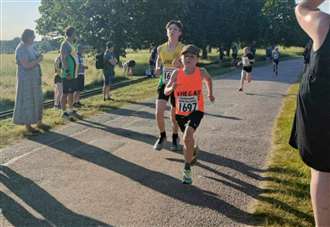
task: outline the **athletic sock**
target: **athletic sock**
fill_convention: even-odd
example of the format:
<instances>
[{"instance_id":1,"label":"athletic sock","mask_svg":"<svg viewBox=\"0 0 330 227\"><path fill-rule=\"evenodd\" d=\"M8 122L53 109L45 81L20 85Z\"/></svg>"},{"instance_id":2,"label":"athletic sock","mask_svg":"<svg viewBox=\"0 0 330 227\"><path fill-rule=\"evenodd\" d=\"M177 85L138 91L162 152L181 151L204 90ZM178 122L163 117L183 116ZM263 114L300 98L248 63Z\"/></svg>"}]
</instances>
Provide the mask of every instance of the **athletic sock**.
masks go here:
<instances>
[{"instance_id":1,"label":"athletic sock","mask_svg":"<svg viewBox=\"0 0 330 227\"><path fill-rule=\"evenodd\" d=\"M185 162L184 170L185 169L186 170L190 170L191 168L189 163Z\"/></svg>"},{"instance_id":2,"label":"athletic sock","mask_svg":"<svg viewBox=\"0 0 330 227\"><path fill-rule=\"evenodd\" d=\"M174 134L173 132L172 137L172 141L175 141L175 143L178 138L178 134Z\"/></svg>"},{"instance_id":3,"label":"athletic sock","mask_svg":"<svg viewBox=\"0 0 330 227\"><path fill-rule=\"evenodd\" d=\"M161 138L166 138L166 132L164 131L165 132L161 132L160 135Z\"/></svg>"}]
</instances>

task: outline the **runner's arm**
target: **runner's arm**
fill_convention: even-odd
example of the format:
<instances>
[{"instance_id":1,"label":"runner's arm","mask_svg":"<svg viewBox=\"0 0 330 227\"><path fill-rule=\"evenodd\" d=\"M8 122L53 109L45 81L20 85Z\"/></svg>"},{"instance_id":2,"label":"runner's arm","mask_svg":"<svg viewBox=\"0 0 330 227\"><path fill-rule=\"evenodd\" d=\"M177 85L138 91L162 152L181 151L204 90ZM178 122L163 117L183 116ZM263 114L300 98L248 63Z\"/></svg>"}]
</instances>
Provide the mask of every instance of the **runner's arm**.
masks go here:
<instances>
[{"instance_id":1,"label":"runner's arm","mask_svg":"<svg viewBox=\"0 0 330 227\"><path fill-rule=\"evenodd\" d=\"M161 71L160 71L162 63L160 57L159 52L160 54L160 48L158 45L157 50L157 56L155 68L155 75L158 76L160 75Z\"/></svg>"},{"instance_id":2,"label":"runner's arm","mask_svg":"<svg viewBox=\"0 0 330 227\"><path fill-rule=\"evenodd\" d=\"M164 90L164 94L168 96L169 95L173 92L177 84L176 85L177 77L177 72L179 71L175 70L174 70L171 75L170 81L169 81Z\"/></svg>"},{"instance_id":3,"label":"runner's arm","mask_svg":"<svg viewBox=\"0 0 330 227\"><path fill-rule=\"evenodd\" d=\"M211 102L214 102L215 98L213 95L213 84L212 79L210 75L205 68L201 68L202 79L205 81L207 87L208 93L208 97Z\"/></svg>"}]
</instances>

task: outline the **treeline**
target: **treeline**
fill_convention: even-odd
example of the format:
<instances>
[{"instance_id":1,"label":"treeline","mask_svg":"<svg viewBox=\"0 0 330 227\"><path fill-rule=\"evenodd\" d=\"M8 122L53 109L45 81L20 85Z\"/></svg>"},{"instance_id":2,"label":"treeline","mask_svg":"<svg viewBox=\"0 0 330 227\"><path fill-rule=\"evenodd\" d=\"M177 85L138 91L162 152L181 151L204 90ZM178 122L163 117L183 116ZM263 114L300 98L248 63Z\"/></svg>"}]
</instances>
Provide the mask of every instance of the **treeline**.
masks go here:
<instances>
[{"instance_id":1,"label":"treeline","mask_svg":"<svg viewBox=\"0 0 330 227\"><path fill-rule=\"evenodd\" d=\"M304 46L306 38L298 26L294 14L294 0L173 0L55 0L42 0L40 8L41 17L37 21L37 30L41 35L52 36L62 35L65 27L69 25L73 26L77 29L80 41L96 48L102 48L106 41L112 41L119 52L123 53L126 48L140 49L148 48L152 45L157 45L164 41L166 37L164 28L167 21L174 19L180 19L184 25L184 42L196 44L205 51L208 47L228 49L234 41L243 45L248 45L255 41L259 47L267 46L273 44L279 44L287 46Z\"/></svg>"}]
</instances>

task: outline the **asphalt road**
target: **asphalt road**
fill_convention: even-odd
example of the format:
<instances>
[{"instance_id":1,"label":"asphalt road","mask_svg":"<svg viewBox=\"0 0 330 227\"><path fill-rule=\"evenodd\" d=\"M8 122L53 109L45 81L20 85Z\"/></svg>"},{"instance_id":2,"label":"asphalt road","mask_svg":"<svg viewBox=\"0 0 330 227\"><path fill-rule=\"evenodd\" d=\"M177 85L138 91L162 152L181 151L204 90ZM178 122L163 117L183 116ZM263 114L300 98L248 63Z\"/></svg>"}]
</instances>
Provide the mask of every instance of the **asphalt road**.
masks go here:
<instances>
[{"instance_id":1,"label":"asphalt road","mask_svg":"<svg viewBox=\"0 0 330 227\"><path fill-rule=\"evenodd\" d=\"M280 74L278 78L272 78L271 65L254 68L252 83L247 85L244 93L238 91L240 72L230 73L225 77L214 80L215 103L206 102L206 114L197 133L197 139L200 149L198 164L193 169L193 186L181 184L183 161L182 153L169 151L169 146L161 151L153 151L152 146L157 136L154 117L154 99L147 100L105 113L74 123L70 123L61 128L39 136L22 140L16 144L0 150L0 199L1 203L0 226L162 226L235 226L258 225L251 215L251 205L255 202L262 191L259 186L265 178L261 175L267 170L265 163L270 150L272 127L288 88L295 81L302 66L301 59L280 62ZM170 122L167 117L167 133L171 138Z\"/></svg>"}]
</instances>

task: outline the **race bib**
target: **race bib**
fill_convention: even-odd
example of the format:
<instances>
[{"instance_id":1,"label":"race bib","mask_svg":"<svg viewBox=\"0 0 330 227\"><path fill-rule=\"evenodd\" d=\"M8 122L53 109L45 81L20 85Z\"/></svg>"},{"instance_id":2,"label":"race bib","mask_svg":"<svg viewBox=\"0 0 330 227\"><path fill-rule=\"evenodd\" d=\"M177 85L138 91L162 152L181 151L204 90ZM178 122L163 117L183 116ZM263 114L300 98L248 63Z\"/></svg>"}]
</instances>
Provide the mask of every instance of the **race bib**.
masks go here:
<instances>
[{"instance_id":1,"label":"race bib","mask_svg":"<svg viewBox=\"0 0 330 227\"><path fill-rule=\"evenodd\" d=\"M176 68L167 67L163 69L164 81L166 85L170 80L172 73Z\"/></svg>"},{"instance_id":2,"label":"race bib","mask_svg":"<svg viewBox=\"0 0 330 227\"><path fill-rule=\"evenodd\" d=\"M179 104L179 108L180 112L190 112L197 111L198 109L198 97L196 96L179 96L178 99Z\"/></svg>"}]
</instances>

